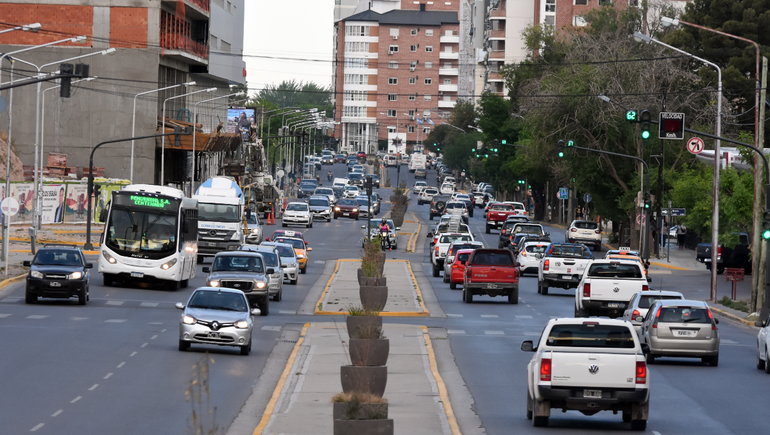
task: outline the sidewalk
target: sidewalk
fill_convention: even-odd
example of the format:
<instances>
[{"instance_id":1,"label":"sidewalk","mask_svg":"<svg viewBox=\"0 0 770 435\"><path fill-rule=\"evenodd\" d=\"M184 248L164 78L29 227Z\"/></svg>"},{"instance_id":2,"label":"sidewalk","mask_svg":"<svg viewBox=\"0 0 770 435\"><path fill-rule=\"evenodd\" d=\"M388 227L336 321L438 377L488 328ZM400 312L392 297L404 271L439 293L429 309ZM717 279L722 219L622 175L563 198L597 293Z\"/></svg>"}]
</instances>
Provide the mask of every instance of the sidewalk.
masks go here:
<instances>
[{"instance_id":1,"label":"sidewalk","mask_svg":"<svg viewBox=\"0 0 770 435\"><path fill-rule=\"evenodd\" d=\"M348 337L345 323L329 322L313 322L305 325L296 344L259 424L253 434L275 434L312 435L333 433L332 405L331 398L342 390L340 378L340 367L350 364L347 342ZM387 385L384 396L389 401L388 418L394 419L395 434L424 435L459 435L460 431L449 401L445 385L439 373L431 341L426 326L384 323L383 332L390 342Z\"/></svg>"},{"instance_id":2,"label":"sidewalk","mask_svg":"<svg viewBox=\"0 0 770 435\"><path fill-rule=\"evenodd\" d=\"M412 270L409 260L387 260L384 269L384 274L387 278L388 296L387 302L381 316L430 316L429 312L425 306L423 297ZM346 309L350 306L357 306L361 304L359 294L359 285L357 277L357 270L360 266L360 260L352 259L339 259L335 269L315 307L315 315L337 315L346 314Z\"/></svg>"}]
</instances>

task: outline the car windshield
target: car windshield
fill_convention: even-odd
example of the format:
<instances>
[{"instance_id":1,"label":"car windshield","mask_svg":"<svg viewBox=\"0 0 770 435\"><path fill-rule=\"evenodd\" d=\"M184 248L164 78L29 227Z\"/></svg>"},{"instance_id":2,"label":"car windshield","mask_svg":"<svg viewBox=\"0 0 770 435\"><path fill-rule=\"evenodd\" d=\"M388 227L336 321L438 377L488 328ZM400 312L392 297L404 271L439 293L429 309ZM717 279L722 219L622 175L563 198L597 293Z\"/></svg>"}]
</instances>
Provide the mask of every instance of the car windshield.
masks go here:
<instances>
[{"instance_id":1,"label":"car windshield","mask_svg":"<svg viewBox=\"0 0 770 435\"><path fill-rule=\"evenodd\" d=\"M546 249L547 245L543 244L541 245L529 245L525 247L525 251L529 253L537 254L538 253L544 253Z\"/></svg>"},{"instance_id":2,"label":"car windshield","mask_svg":"<svg viewBox=\"0 0 770 435\"><path fill-rule=\"evenodd\" d=\"M280 257L288 258L295 257L295 253L294 249L290 246L282 245L272 245L275 246L278 252Z\"/></svg>"},{"instance_id":3,"label":"car windshield","mask_svg":"<svg viewBox=\"0 0 770 435\"><path fill-rule=\"evenodd\" d=\"M80 254L76 251L52 250L47 249L43 250L40 250L36 256L33 262L34 265L52 265L75 266L82 266L82 262Z\"/></svg>"},{"instance_id":4,"label":"car windshield","mask_svg":"<svg viewBox=\"0 0 770 435\"><path fill-rule=\"evenodd\" d=\"M440 238L439 244L440 243L452 243L460 241L470 241L471 237L468 235L445 235Z\"/></svg>"},{"instance_id":5,"label":"car windshield","mask_svg":"<svg viewBox=\"0 0 770 435\"><path fill-rule=\"evenodd\" d=\"M541 227L537 225L518 225L514 227L514 233L539 234L543 234L543 231Z\"/></svg>"},{"instance_id":6,"label":"car windshield","mask_svg":"<svg viewBox=\"0 0 770 435\"><path fill-rule=\"evenodd\" d=\"M279 262L278 255L273 252L265 251L257 251L263 256L265 263L267 267L275 268L279 267Z\"/></svg>"},{"instance_id":7,"label":"car windshield","mask_svg":"<svg viewBox=\"0 0 770 435\"><path fill-rule=\"evenodd\" d=\"M623 264L619 262L611 262L609 263L592 263L588 272L588 276L592 277L615 278L643 278L643 273L637 264Z\"/></svg>"},{"instance_id":8,"label":"car windshield","mask_svg":"<svg viewBox=\"0 0 770 435\"><path fill-rule=\"evenodd\" d=\"M344 160L345 156L342 154L338 154L334 157L339 158L343 158Z\"/></svg>"},{"instance_id":9,"label":"car windshield","mask_svg":"<svg viewBox=\"0 0 770 435\"><path fill-rule=\"evenodd\" d=\"M188 308L207 309L244 312L248 312L248 305L242 293L222 292L204 290L199 290L194 293L188 304Z\"/></svg>"},{"instance_id":10,"label":"car windshield","mask_svg":"<svg viewBox=\"0 0 770 435\"><path fill-rule=\"evenodd\" d=\"M427 184L426 182L422 181L418 181L415 183L415 187L424 186L428 185Z\"/></svg>"},{"instance_id":11,"label":"car windshield","mask_svg":"<svg viewBox=\"0 0 770 435\"><path fill-rule=\"evenodd\" d=\"M363 179L363 175L359 173L354 173L356 172L349 174L348 177L349 180L354 180L356 181L361 180Z\"/></svg>"},{"instance_id":12,"label":"car windshield","mask_svg":"<svg viewBox=\"0 0 770 435\"><path fill-rule=\"evenodd\" d=\"M463 253L457 256L455 261L458 262L467 262L470 256L470 253Z\"/></svg>"},{"instance_id":13,"label":"car windshield","mask_svg":"<svg viewBox=\"0 0 770 435\"><path fill-rule=\"evenodd\" d=\"M364 198L356 198L357 203L362 206L368 206L369 202L368 199Z\"/></svg>"},{"instance_id":14,"label":"car windshield","mask_svg":"<svg viewBox=\"0 0 770 435\"><path fill-rule=\"evenodd\" d=\"M565 244L561 245L552 245L548 255L562 257L585 258L592 258L590 252L584 245L578 245Z\"/></svg>"},{"instance_id":15,"label":"car windshield","mask_svg":"<svg viewBox=\"0 0 770 435\"><path fill-rule=\"evenodd\" d=\"M218 256L213 259L212 272L221 272L225 271L242 272L251 272L264 273L264 268L262 258L255 256L241 256L227 255L225 256Z\"/></svg>"},{"instance_id":16,"label":"car windshield","mask_svg":"<svg viewBox=\"0 0 770 435\"><path fill-rule=\"evenodd\" d=\"M434 195L438 193L439 192L435 189L425 189L423 192L426 194L432 194Z\"/></svg>"},{"instance_id":17,"label":"car windshield","mask_svg":"<svg viewBox=\"0 0 770 435\"><path fill-rule=\"evenodd\" d=\"M308 208L307 204L301 203L291 203L287 206L286 210L289 211L306 211L309 209Z\"/></svg>"},{"instance_id":18,"label":"car windshield","mask_svg":"<svg viewBox=\"0 0 770 435\"><path fill-rule=\"evenodd\" d=\"M253 225L258 224L258 219L256 214L252 213L253 214L246 216L247 224Z\"/></svg>"},{"instance_id":19,"label":"car windshield","mask_svg":"<svg viewBox=\"0 0 770 435\"><path fill-rule=\"evenodd\" d=\"M473 263L479 265L513 266L513 259L510 251L506 252L492 251L476 251L476 254L473 259Z\"/></svg>"},{"instance_id":20,"label":"car windshield","mask_svg":"<svg viewBox=\"0 0 770 435\"><path fill-rule=\"evenodd\" d=\"M508 204L495 204L490 207L491 210L498 211L509 211L513 210L513 206Z\"/></svg>"},{"instance_id":21,"label":"car windshield","mask_svg":"<svg viewBox=\"0 0 770 435\"><path fill-rule=\"evenodd\" d=\"M596 322L588 321L583 324L573 325L554 325L549 332L546 343L548 346L561 347L579 347L602 348L620 348L631 349L635 347L634 340L630 328L625 326L607 325L601 325Z\"/></svg>"},{"instance_id":22,"label":"car windshield","mask_svg":"<svg viewBox=\"0 0 770 435\"><path fill-rule=\"evenodd\" d=\"M464 204L455 202L456 203L447 203L446 206L447 209L461 208L465 208L465 206Z\"/></svg>"},{"instance_id":23,"label":"car windshield","mask_svg":"<svg viewBox=\"0 0 770 435\"><path fill-rule=\"evenodd\" d=\"M650 308L656 300L682 300L684 297L677 295L642 295L638 303L638 308Z\"/></svg>"},{"instance_id":24,"label":"car windshield","mask_svg":"<svg viewBox=\"0 0 770 435\"><path fill-rule=\"evenodd\" d=\"M240 215L240 205L231 204L215 204L202 202L198 202L198 220L203 221L232 222L238 222Z\"/></svg>"},{"instance_id":25,"label":"car windshield","mask_svg":"<svg viewBox=\"0 0 770 435\"><path fill-rule=\"evenodd\" d=\"M658 319L659 322L674 323L710 323L711 321L708 310L702 308L688 307L661 307Z\"/></svg>"},{"instance_id":26,"label":"car windshield","mask_svg":"<svg viewBox=\"0 0 770 435\"><path fill-rule=\"evenodd\" d=\"M482 246L475 244L456 244L454 245L453 245L448 254L453 254L463 249L474 249L479 248Z\"/></svg>"},{"instance_id":27,"label":"car windshield","mask_svg":"<svg viewBox=\"0 0 770 435\"><path fill-rule=\"evenodd\" d=\"M301 182L300 184L300 188L303 189L309 190L310 189L315 189L317 184L305 182Z\"/></svg>"},{"instance_id":28,"label":"car windshield","mask_svg":"<svg viewBox=\"0 0 770 435\"><path fill-rule=\"evenodd\" d=\"M309 201L309 205L312 206L319 206L328 207L329 205L328 200L316 199L312 199Z\"/></svg>"},{"instance_id":29,"label":"car windshield","mask_svg":"<svg viewBox=\"0 0 770 435\"><path fill-rule=\"evenodd\" d=\"M304 241L300 240L301 239L287 238L276 238L275 240L276 242L285 244L290 245L294 248L297 249L306 249L306 245L305 245Z\"/></svg>"},{"instance_id":30,"label":"car windshield","mask_svg":"<svg viewBox=\"0 0 770 435\"><path fill-rule=\"evenodd\" d=\"M373 229L379 229L380 225L381 225L381 221L374 221L374 220L370 222L370 228ZM392 220L388 220L387 223L388 227L391 229L395 228L395 226Z\"/></svg>"},{"instance_id":31,"label":"car windshield","mask_svg":"<svg viewBox=\"0 0 770 435\"><path fill-rule=\"evenodd\" d=\"M582 229L594 230L598 229L598 223L594 222L575 222L573 225L575 228Z\"/></svg>"},{"instance_id":32,"label":"car windshield","mask_svg":"<svg viewBox=\"0 0 770 435\"><path fill-rule=\"evenodd\" d=\"M328 188L318 188L320 189L316 189L315 193L321 195L333 195L333 190Z\"/></svg>"},{"instance_id":33,"label":"car windshield","mask_svg":"<svg viewBox=\"0 0 770 435\"><path fill-rule=\"evenodd\" d=\"M357 206L358 204L355 200L351 199L343 199L339 201L338 205L341 206Z\"/></svg>"},{"instance_id":34,"label":"car windshield","mask_svg":"<svg viewBox=\"0 0 770 435\"><path fill-rule=\"evenodd\" d=\"M524 210L525 208L523 204L519 203L515 203L511 205L514 207L513 208L517 210Z\"/></svg>"}]
</instances>

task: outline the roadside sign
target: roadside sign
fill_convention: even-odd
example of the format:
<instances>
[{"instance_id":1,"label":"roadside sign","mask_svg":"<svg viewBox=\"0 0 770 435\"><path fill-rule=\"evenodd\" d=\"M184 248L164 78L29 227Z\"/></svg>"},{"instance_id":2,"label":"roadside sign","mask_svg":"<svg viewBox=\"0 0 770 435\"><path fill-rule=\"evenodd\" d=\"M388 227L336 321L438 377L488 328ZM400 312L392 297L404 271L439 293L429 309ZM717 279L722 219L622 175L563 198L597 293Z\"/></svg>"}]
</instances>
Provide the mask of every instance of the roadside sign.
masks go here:
<instances>
[{"instance_id":1,"label":"roadside sign","mask_svg":"<svg viewBox=\"0 0 770 435\"><path fill-rule=\"evenodd\" d=\"M682 140L684 137L684 131L685 113L666 112L660 112L659 117L659 139L663 140L667 139L672 140Z\"/></svg>"},{"instance_id":2,"label":"roadside sign","mask_svg":"<svg viewBox=\"0 0 770 435\"><path fill-rule=\"evenodd\" d=\"M9 216L14 216L18 213L19 209L19 203L15 198L11 197L6 197L8 198L3 199L0 205L0 210L2 210L2 213Z\"/></svg>"},{"instance_id":3,"label":"roadside sign","mask_svg":"<svg viewBox=\"0 0 770 435\"><path fill-rule=\"evenodd\" d=\"M686 209L684 208L672 208L668 209L662 209L662 215L664 216L681 217L686 216ZM669 215L669 211L670 209L670 213Z\"/></svg>"},{"instance_id":4,"label":"roadside sign","mask_svg":"<svg viewBox=\"0 0 770 435\"><path fill-rule=\"evenodd\" d=\"M688 151L693 154L697 154L701 153L704 149L705 145L703 140L697 137L693 137L688 141L687 146Z\"/></svg>"},{"instance_id":5,"label":"roadside sign","mask_svg":"<svg viewBox=\"0 0 770 435\"><path fill-rule=\"evenodd\" d=\"M591 198L592 199L590 194L586 193L583 198L585 203L587 203L591 202Z\"/></svg>"},{"instance_id":6,"label":"roadside sign","mask_svg":"<svg viewBox=\"0 0 770 435\"><path fill-rule=\"evenodd\" d=\"M565 187L560 187L558 192L557 197L559 199L564 199L564 200L568 199L568 189Z\"/></svg>"}]
</instances>

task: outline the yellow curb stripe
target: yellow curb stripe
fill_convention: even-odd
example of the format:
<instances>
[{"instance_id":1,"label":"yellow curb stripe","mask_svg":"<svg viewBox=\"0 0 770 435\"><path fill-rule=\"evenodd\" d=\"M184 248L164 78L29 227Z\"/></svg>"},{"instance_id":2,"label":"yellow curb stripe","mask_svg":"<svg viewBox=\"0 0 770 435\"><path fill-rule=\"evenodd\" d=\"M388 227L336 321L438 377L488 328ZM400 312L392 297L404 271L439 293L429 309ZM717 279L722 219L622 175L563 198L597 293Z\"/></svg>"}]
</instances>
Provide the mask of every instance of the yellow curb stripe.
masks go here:
<instances>
[{"instance_id":1,"label":"yellow curb stripe","mask_svg":"<svg viewBox=\"0 0 770 435\"><path fill-rule=\"evenodd\" d=\"M720 315L739 322L749 326L754 326L754 322L739 317L733 314L714 307L709 305L710 310Z\"/></svg>"},{"instance_id":2,"label":"yellow curb stripe","mask_svg":"<svg viewBox=\"0 0 770 435\"><path fill-rule=\"evenodd\" d=\"M650 265L655 265L655 266L667 268L677 270L683 270L687 271L692 269L685 268L669 265L664 263L650 262Z\"/></svg>"},{"instance_id":3,"label":"yellow curb stripe","mask_svg":"<svg viewBox=\"0 0 770 435\"><path fill-rule=\"evenodd\" d=\"M428 331L427 326L421 326L426 350L427 351L431 370L439 390L440 398L444 406L445 413L453 435L462 435L455 415L451 405L446 387L438 370L437 363Z\"/></svg>"},{"instance_id":4,"label":"yellow curb stripe","mask_svg":"<svg viewBox=\"0 0 770 435\"><path fill-rule=\"evenodd\" d=\"M0 282L0 289L2 289L25 278L27 275L25 272L24 274L18 275L14 277L8 278L1 281Z\"/></svg>"},{"instance_id":5,"label":"yellow curb stripe","mask_svg":"<svg viewBox=\"0 0 770 435\"><path fill-rule=\"evenodd\" d=\"M385 317L427 317L431 314L428 312L380 312L378 316ZM331 316L338 315L343 316L349 315L349 312L345 311L316 311L314 315L322 315Z\"/></svg>"},{"instance_id":6,"label":"yellow curb stripe","mask_svg":"<svg viewBox=\"0 0 770 435\"><path fill-rule=\"evenodd\" d=\"M84 244L86 242L64 241L52 240L48 240L38 239L37 242L39 244L48 244L46 243L55 244L78 245ZM28 238L9 237L9 241L24 242L29 243L31 240ZM97 243L92 243L93 246L99 247L100 245Z\"/></svg>"},{"instance_id":7,"label":"yellow curb stripe","mask_svg":"<svg viewBox=\"0 0 770 435\"><path fill-rule=\"evenodd\" d=\"M315 307L315 314L317 315L321 312L318 307L319 305L323 306L322 304L338 271L340 266L340 262L345 261L357 261L353 260L345 259L347 260L338 259L336 263L335 269L328 281L322 293L318 302Z\"/></svg>"},{"instance_id":8,"label":"yellow curb stripe","mask_svg":"<svg viewBox=\"0 0 770 435\"><path fill-rule=\"evenodd\" d=\"M423 312L428 314L429 316L429 312L424 304L424 300L422 295L421 290L417 282L414 274L412 270L411 263L408 259L406 261L409 272L414 284L417 295L418 295L420 307L421 307Z\"/></svg>"},{"instance_id":9,"label":"yellow curb stripe","mask_svg":"<svg viewBox=\"0 0 770 435\"><path fill-rule=\"evenodd\" d=\"M300 336L292 351L288 359L283 372L273 393L273 394L266 407L261 420L259 424L254 431L252 435L260 435L268 423L271 417L284 386L292 368L300 347L304 341L310 323L305 323L303 328L300 333Z\"/></svg>"}]
</instances>

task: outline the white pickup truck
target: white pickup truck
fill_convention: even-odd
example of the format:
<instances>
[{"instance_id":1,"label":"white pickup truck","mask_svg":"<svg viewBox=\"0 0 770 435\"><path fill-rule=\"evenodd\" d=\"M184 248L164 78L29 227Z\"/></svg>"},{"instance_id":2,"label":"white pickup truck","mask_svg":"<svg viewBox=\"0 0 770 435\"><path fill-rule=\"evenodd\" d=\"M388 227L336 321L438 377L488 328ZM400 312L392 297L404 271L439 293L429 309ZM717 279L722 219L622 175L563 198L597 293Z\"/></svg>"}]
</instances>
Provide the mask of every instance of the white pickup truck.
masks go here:
<instances>
[{"instance_id":1,"label":"white pickup truck","mask_svg":"<svg viewBox=\"0 0 770 435\"><path fill-rule=\"evenodd\" d=\"M532 341L524 341L521 346L522 351L536 352L527 366L527 418L532 420L535 427L548 426L551 409L576 410L588 416L604 411L621 412L623 421L631 424L631 429L641 431L646 429L649 412L649 374L645 361L645 354L650 350L646 344L641 344L631 324L622 320L565 318L549 320L536 347Z\"/></svg>"},{"instance_id":2,"label":"white pickup truck","mask_svg":"<svg viewBox=\"0 0 770 435\"><path fill-rule=\"evenodd\" d=\"M472 234L467 233L447 232L448 233L441 234L431 250L431 262L433 266L433 276L438 277L443 269L449 247L452 243L467 242L471 242L474 240Z\"/></svg>"},{"instance_id":3,"label":"white pickup truck","mask_svg":"<svg viewBox=\"0 0 770 435\"><path fill-rule=\"evenodd\" d=\"M565 289L576 288L586 268L593 260L593 256L588 248L582 244L552 243L546 250L538 266L538 294L547 295L549 287L555 287Z\"/></svg>"},{"instance_id":4,"label":"white pickup truck","mask_svg":"<svg viewBox=\"0 0 770 435\"><path fill-rule=\"evenodd\" d=\"M632 297L638 292L649 290L649 281L640 262L632 260L611 260L606 259L593 261L584 274L575 294L575 317L606 316L614 318L621 317Z\"/></svg>"}]
</instances>

